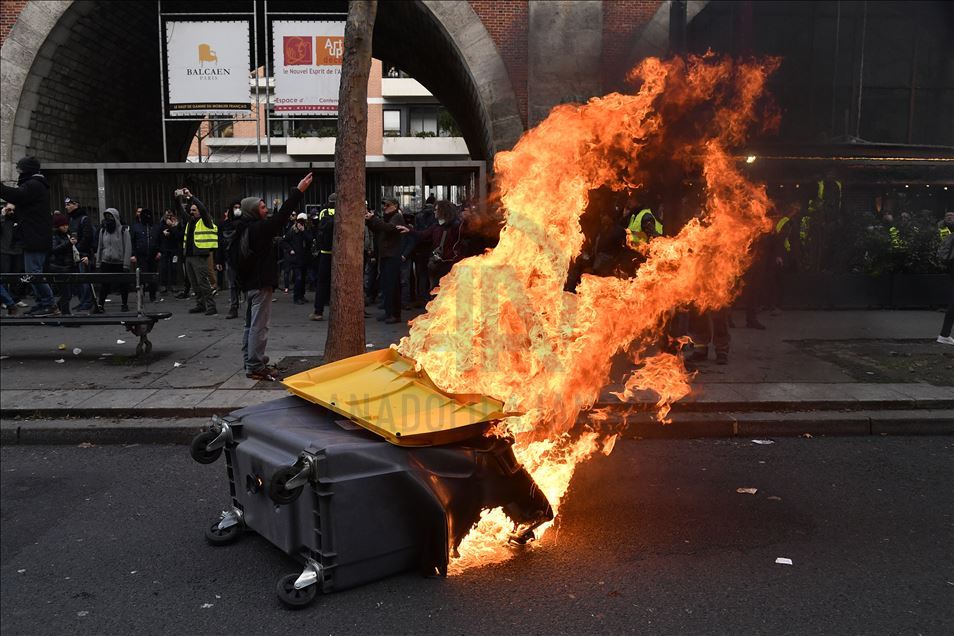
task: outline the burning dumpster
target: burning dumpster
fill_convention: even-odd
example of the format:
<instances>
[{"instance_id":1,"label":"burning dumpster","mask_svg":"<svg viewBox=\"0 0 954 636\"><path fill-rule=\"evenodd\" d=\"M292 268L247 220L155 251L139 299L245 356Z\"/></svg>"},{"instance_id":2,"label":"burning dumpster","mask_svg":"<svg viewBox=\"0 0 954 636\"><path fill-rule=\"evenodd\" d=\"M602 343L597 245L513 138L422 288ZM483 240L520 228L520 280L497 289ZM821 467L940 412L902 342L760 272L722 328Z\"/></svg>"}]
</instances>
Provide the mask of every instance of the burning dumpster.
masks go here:
<instances>
[{"instance_id":1,"label":"burning dumpster","mask_svg":"<svg viewBox=\"0 0 954 636\"><path fill-rule=\"evenodd\" d=\"M532 539L534 528L554 518L550 504L512 453L512 438L491 434L492 425L507 415L501 402L487 396L444 393L409 359L389 348L344 360L289 377L284 383L294 395L237 411L223 418L214 417L209 429L192 440L191 455L199 463L211 463L224 453L232 506L206 528L206 538L214 545L230 544L246 529L252 529L303 564L303 571L282 577L277 584L278 597L288 607L304 607L319 593L340 590L416 568L426 575L446 575L450 557L485 509L501 507L514 523L511 541L520 545Z\"/></svg>"}]
</instances>

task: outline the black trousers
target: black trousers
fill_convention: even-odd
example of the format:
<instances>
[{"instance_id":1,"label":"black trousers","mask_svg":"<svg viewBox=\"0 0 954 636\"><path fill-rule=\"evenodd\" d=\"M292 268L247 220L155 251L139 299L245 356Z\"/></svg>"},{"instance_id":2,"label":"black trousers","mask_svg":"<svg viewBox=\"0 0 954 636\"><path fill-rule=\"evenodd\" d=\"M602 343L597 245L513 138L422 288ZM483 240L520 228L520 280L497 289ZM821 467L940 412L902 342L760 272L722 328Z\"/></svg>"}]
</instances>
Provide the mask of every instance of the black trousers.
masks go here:
<instances>
[{"instance_id":1,"label":"black trousers","mask_svg":"<svg viewBox=\"0 0 954 636\"><path fill-rule=\"evenodd\" d=\"M949 302L942 325L941 331L939 335L946 337L950 337L954 326L954 273L953 271L950 277Z\"/></svg>"},{"instance_id":2,"label":"black trousers","mask_svg":"<svg viewBox=\"0 0 954 636\"><path fill-rule=\"evenodd\" d=\"M396 256L394 257L384 257L380 259L380 275L381 287L384 303L384 309L386 317L400 318L401 310L401 258Z\"/></svg>"},{"instance_id":3,"label":"black trousers","mask_svg":"<svg viewBox=\"0 0 954 636\"><path fill-rule=\"evenodd\" d=\"M111 263L99 263L99 271L102 273L121 273L125 272L123 264L119 263L115 264ZM111 292L113 287L113 283L104 283L100 286L99 297L100 308L104 307L106 299ZM123 306L128 305L128 298L129 292L127 283L122 283L118 285L121 298L121 302Z\"/></svg>"},{"instance_id":4,"label":"black trousers","mask_svg":"<svg viewBox=\"0 0 954 636\"><path fill-rule=\"evenodd\" d=\"M141 273L157 273L159 268L159 262L155 259L154 255L142 254L137 254L137 261L136 265L140 270ZM154 282L146 284L145 289L149 295L150 300L155 300L157 292L158 284Z\"/></svg>"},{"instance_id":5,"label":"black trousers","mask_svg":"<svg viewBox=\"0 0 954 636\"><path fill-rule=\"evenodd\" d=\"M160 284L167 288L174 287L176 284L180 267L179 263L173 263L173 258L176 254L169 252L162 252L159 264Z\"/></svg>"},{"instance_id":6,"label":"black trousers","mask_svg":"<svg viewBox=\"0 0 954 636\"><path fill-rule=\"evenodd\" d=\"M324 314L324 307L330 303L331 276L332 258L332 254L320 254L317 266L317 272L316 293L314 307L314 313L319 314Z\"/></svg>"}]
</instances>

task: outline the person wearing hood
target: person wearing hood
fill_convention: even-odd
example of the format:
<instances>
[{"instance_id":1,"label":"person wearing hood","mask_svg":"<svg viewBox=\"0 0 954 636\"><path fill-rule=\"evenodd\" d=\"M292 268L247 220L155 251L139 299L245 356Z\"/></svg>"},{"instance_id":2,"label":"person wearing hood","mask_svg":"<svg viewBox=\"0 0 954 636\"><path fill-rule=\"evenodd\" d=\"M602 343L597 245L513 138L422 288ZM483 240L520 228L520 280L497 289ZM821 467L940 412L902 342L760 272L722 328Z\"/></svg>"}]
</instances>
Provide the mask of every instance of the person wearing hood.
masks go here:
<instances>
[{"instance_id":1,"label":"person wearing hood","mask_svg":"<svg viewBox=\"0 0 954 636\"><path fill-rule=\"evenodd\" d=\"M186 188L181 189L191 218L185 228L183 239L183 251L187 272L191 287L196 293L196 306L190 309L188 313L203 313L208 316L218 314L214 300L208 265L210 253L216 260L215 269L219 270L223 267L218 261L218 229L206 206Z\"/></svg>"},{"instance_id":2,"label":"person wearing hood","mask_svg":"<svg viewBox=\"0 0 954 636\"><path fill-rule=\"evenodd\" d=\"M130 260L132 270L138 269L144 273L158 273L160 256L159 243L159 226L154 223L154 217L152 211L147 208L139 208L137 212L136 221L131 225L129 230L132 243L132 256ZM155 302L158 288L158 282L150 282L146 286L151 302Z\"/></svg>"},{"instance_id":3,"label":"person wearing hood","mask_svg":"<svg viewBox=\"0 0 954 636\"><path fill-rule=\"evenodd\" d=\"M19 174L16 187L0 184L0 198L16 206L20 240L23 246L24 272L38 274L43 272L51 249L50 230L52 219L49 185L45 177L40 172L40 161L33 156L20 159L16 165ZM37 304L25 314L37 317L52 315L55 308L52 290L49 285L41 283L32 285Z\"/></svg>"},{"instance_id":4,"label":"person wearing hood","mask_svg":"<svg viewBox=\"0 0 954 636\"><path fill-rule=\"evenodd\" d=\"M238 220L242 217L241 201L234 201L230 209L226 212L225 219L219 228L219 246L222 253L227 255L236 231ZM235 269L226 260L225 265L225 276L229 291L229 309L225 319L234 319L238 317L238 309L240 302L240 296Z\"/></svg>"},{"instance_id":5,"label":"person wearing hood","mask_svg":"<svg viewBox=\"0 0 954 636\"><path fill-rule=\"evenodd\" d=\"M100 229L96 260L102 273L121 273L130 271L131 261L133 255L131 238L128 226L122 224L119 212L116 208L107 208L103 215L103 222ZM99 305L94 313L103 313L105 309L105 301L112 289L112 284L108 282L101 285L98 299ZM128 312L128 285L120 282L119 287L122 302L121 311Z\"/></svg>"},{"instance_id":6,"label":"person wearing hood","mask_svg":"<svg viewBox=\"0 0 954 636\"><path fill-rule=\"evenodd\" d=\"M463 258L460 250L462 227L458 214L457 207L449 201L441 200L435 206L437 223L424 230L419 231L404 227L398 229L403 232L411 232L414 242L425 242L432 246L428 259L427 269L430 280L428 293L439 285L440 279L449 272L455 263Z\"/></svg>"},{"instance_id":7,"label":"person wearing hood","mask_svg":"<svg viewBox=\"0 0 954 636\"><path fill-rule=\"evenodd\" d=\"M2 210L2 220L0 220L0 272L11 273L23 273L23 249L15 207L13 203L4 203ZM27 305L16 300L25 294L26 286L22 283L12 284L8 292L14 300L14 306L25 306Z\"/></svg>"},{"instance_id":8,"label":"person wearing hood","mask_svg":"<svg viewBox=\"0 0 954 636\"><path fill-rule=\"evenodd\" d=\"M67 196L64 201L64 208L69 218L70 234L77 239L75 245L81 259L77 264L79 273L93 272L96 244L95 232L87 211L77 200ZM90 283L75 284L73 291L79 299L79 303L73 310L87 312L93 310L93 295Z\"/></svg>"},{"instance_id":9,"label":"person wearing hood","mask_svg":"<svg viewBox=\"0 0 954 636\"><path fill-rule=\"evenodd\" d=\"M268 207L262 198L248 197L241 201L242 214L237 225L229 258L235 266L237 280L241 289L247 293L246 315L243 336L243 357L247 377L256 380L276 381L280 378L276 368L267 365L268 359L265 353L270 325L270 315L274 289L278 281L279 271L278 259L273 248L274 239L280 236L288 219L301 202L303 194L312 183L313 175L309 172L291 192L277 212L268 217Z\"/></svg>"}]
</instances>

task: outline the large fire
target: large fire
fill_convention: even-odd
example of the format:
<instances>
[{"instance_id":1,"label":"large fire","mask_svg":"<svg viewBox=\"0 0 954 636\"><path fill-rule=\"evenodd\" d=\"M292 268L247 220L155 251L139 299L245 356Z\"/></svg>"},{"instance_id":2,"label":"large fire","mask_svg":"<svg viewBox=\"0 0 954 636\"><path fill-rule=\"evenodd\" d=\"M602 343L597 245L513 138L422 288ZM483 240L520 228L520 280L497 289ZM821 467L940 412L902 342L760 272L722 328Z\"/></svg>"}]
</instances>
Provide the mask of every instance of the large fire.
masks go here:
<instances>
[{"instance_id":1,"label":"large fire","mask_svg":"<svg viewBox=\"0 0 954 636\"><path fill-rule=\"evenodd\" d=\"M402 353L417 360L446 391L479 392L506 400L507 408L525 415L504 420L500 426L515 437L514 452L548 497L556 513L578 463L598 452L611 453L616 432L596 425L576 426L580 412L592 406L610 379L611 359L624 351L638 364L619 397L641 388L656 391L661 419L672 403L690 392L688 373L678 356L657 351L656 344L674 312L692 307L701 310L723 307L732 299L738 280L750 263L750 246L770 226L765 188L747 181L731 152L740 148L751 125L760 119L757 109L774 62L734 62L709 55L668 61L647 58L629 76L639 87L635 94L610 94L581 105L559 105L540 125L526 133L512 151L496 154L495 171L506 222L496 249L461 262L442 280L438 294L399 345ZM646 175L645 157L664 157L687 174L701 174L705 184L705 208L675 236L653 239L634 278L584 276L575 293L563 291L568 272L583 243L580 221L591 191L604 186L619 191L640 187ZM487 512L461 545L451 571L509 558L506 540L513 525L499 509Z\"/></svg>"}]
</instances>

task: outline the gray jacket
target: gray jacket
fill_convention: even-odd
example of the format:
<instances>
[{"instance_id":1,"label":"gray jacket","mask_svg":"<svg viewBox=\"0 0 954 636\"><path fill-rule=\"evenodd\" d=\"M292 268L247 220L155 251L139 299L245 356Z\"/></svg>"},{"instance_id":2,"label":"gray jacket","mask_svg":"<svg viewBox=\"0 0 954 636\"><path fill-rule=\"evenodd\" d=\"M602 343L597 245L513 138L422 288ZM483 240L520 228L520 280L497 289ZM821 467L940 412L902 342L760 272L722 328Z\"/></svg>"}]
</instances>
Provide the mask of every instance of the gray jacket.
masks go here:
<instances>
[{"instance_id":1,"label":"gray jacket","mask_svg":"<svg viewBox=\"0 0 954 636\"><path fill-rule=\"evenodd\" d=\"M115 231L111 233L106 230L105 223L101 226L96 256L96 262L101 263L122 264L125 271L130 271L130 259L132 255L132 246L129 227L118 223ZM118 220L118 213L113 208L109 208L106 212L112 211Z\"/></svg>"}]
</instances>

